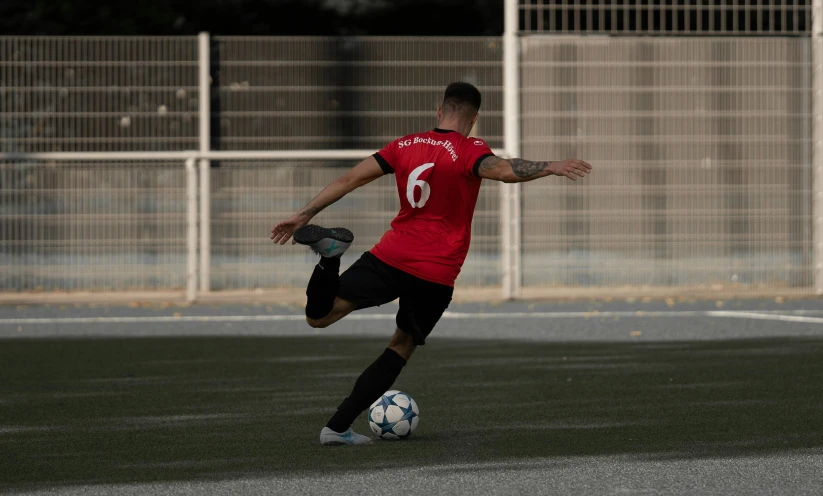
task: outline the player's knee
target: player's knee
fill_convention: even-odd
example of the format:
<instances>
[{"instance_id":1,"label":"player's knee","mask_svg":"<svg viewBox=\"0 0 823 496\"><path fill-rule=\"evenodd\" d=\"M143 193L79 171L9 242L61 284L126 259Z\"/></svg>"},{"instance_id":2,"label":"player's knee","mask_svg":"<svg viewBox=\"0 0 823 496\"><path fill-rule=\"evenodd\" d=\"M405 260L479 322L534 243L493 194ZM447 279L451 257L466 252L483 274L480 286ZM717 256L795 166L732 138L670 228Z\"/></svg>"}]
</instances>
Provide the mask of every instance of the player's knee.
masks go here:
<instances>
[{"instance_id":1,"label":"player's knee","mask_svg":"<svg viewBox=\"0 0 823 496\"><path fill-rule=\"evenodd\" d=\"M393 345L387 346L405 360L409 361L412 355L416 348L416 346L412 344L413 345Z\"/></svg>"},{"instance_id":2,"label":"player's knee","mask_svg":"<svg viewBox=\"0 0 823 496\"><path fill-rule=\"evenodd\" d=\"M325 328L329 326L329 321L326 319L314 319L310 317L306 317L307 324L313 328Z\"/></svg>"},{"instance_id":3,"label":"player's knee","mask_svg":"<svg viewBox=\"0 0 823 496\"><path fill-rule=\"evenodd\" d=\"M397 328L389 343L388 347L394 351L403 358L408 361L415 350L417 346L414 342L413 336L404 332Z\"/></svg>"}]
</instances>

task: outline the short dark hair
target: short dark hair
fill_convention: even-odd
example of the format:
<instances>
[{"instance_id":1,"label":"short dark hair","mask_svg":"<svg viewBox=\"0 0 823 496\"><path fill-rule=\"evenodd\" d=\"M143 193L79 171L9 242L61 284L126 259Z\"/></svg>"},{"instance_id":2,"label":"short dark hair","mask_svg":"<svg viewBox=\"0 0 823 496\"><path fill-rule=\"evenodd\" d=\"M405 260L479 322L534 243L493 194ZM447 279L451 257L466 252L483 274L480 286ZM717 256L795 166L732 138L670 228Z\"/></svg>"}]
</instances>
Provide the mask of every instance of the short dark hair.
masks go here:
<instances>
[{"instance_id":1,"label":"short dark hair","mask_svg":"<svg viewBox=\"0 0 823 496\"><path fill-rule=\"evenodd\" d=\"M481 95L478 89L474 85L464 82L453 82L446 87L442 107L444 111L459 111L463 113L470 113L475 114L479 111L481 104Z\"/></svg>"}]
</instances>

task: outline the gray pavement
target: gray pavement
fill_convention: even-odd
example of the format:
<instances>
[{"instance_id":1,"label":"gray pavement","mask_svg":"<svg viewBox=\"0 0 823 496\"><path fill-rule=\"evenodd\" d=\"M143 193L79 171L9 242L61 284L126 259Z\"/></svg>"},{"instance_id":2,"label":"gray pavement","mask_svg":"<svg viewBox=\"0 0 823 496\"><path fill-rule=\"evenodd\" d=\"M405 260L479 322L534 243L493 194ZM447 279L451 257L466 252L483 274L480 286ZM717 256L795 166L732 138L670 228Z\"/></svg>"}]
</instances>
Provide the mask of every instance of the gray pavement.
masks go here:
<instances>
[{"instance_id":1,"label":"gray pavement","mask_svg":"<svg viewBox=\"0 0 823 496\"><path fill-rule=\"evenodd\" d=\"M823 335L823 299L770 300L695 301L603 302L544 303L510 302L495 305L472 303L452 305L431 336L432 341L442 338L560 341L663 341L726 339ZM394 328L395 303L354 313L327 329L311 329L306 325L301 308L287 305L197 305L189 307L165 306L130 307L126 306L0 306L0 338L79 337L207 336L222 335L247 336L390 336Z\"/></svg>"},{"instance_id":2,"label":"gray pavement","mask_svg":"<svg viewBox=\"0 0 823 496\"><path fill-rule=\"evenodd\" d=\"M340 474L236 479L228 481L206 482L198 481L82 486L66 488L57 488L21 494L33 495L90 496L118 494L123 496L176 495L346 495L370 494L445 495L505 495L528 494L597 496L604 495L819 495L823 489L823 453L818 451L743 458L691 459L670 459L630 456L568 457L524 461L416 467L401 469L345 472Z\"/></svg>"}]
</instances>

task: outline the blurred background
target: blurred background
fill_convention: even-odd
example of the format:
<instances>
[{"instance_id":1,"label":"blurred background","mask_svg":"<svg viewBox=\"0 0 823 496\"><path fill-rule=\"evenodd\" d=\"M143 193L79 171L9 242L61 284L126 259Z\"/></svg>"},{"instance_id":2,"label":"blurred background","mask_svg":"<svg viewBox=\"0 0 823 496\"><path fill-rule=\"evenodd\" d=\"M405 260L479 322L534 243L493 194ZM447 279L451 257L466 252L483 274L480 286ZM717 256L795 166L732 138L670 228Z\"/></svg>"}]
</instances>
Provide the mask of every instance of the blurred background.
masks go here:
<instances>
[{"instance_id":1,"label":"blurred background","mask_svg":"<svg viewBox=\"0 0 823 496\"><path fill-rule=\"evenodd\" d=\"M800 295L823 294L823 5L817 0L553 0L409 1L351 0L154 2L40 1L5 0L0 7L0 294L6 299L36 301L67 292L81 298L126 293L192 299L255 292L281 297L302 294L315 258L304 249L273 247L268 240L270 226L299 208L343 171L396 137L435 127L435 108L447 83L460 80L476 84L485 98L476 133L498 152L533 159L581 158L594 165L595 173L577 184L549 179L521 185L484 184L473 228L473 245L458 284L458 297L501 298L582 295ZM346 225L356 233L356 245L344 267L379 239L399 207L392 175L342 200L318 217L318 223Z\"/></svg>"}]
</instances>

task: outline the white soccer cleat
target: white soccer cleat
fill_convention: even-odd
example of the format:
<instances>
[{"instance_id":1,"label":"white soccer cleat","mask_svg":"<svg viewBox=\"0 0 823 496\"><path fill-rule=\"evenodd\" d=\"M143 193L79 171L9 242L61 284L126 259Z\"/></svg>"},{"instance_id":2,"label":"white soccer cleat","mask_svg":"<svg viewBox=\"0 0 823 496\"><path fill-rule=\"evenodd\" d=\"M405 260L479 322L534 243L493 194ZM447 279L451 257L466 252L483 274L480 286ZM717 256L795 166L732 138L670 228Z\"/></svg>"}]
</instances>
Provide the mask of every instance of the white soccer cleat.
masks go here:
<instances>
[{"instance_id":1,"label":"white soccer cleat","mask_svg":"<svg viewBox=\"0 0 823 496\"><path fill-rule=\"evenodd\" d=\"M321 431L320 438L321 445L358 445L371 444L372 442L371 438L356 433L350 428L342 433L338 433L325 426Z\"/></svg>"},{"instance_id":2,"label":"white soccer cleat","mask_svg":"<svg viewBox=\"0 0 823 496\"><path fill-rule=\"evenodd\" d=\"M297 229L294 233L293 238L297 243L309 246L313 251L323 257L331 258L336 257L340 257L349 247L353 241L354 236L350 230L343 228L326 228L315 225L306 225Z\"/></svg>"}]
</instances>

